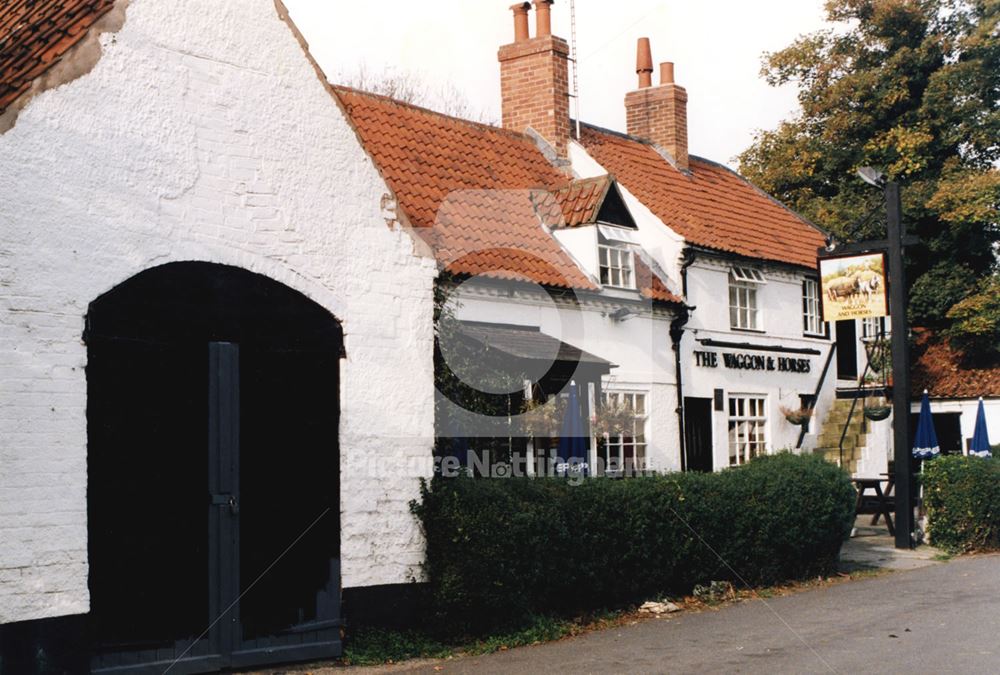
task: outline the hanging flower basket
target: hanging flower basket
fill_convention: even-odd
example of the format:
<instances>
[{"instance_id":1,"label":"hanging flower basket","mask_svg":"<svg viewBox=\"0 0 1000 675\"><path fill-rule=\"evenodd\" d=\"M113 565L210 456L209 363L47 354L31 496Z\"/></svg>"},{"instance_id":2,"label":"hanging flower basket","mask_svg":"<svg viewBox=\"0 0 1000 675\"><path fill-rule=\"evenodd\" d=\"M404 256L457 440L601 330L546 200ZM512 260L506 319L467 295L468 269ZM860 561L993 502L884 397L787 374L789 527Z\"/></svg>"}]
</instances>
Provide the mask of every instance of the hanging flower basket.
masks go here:
<instances>
[{"instance_id":1,"label":"hanging flower basket","mask_svg":"<svg viewBox=\"0 0 1000 675\"><path fill-rule=\"evenodd\" d=\"M866 418L872 421L881 421L887 419L891 413L891 406L887 405L877 405L873 406L865 406L863 412Z\"/></svg>"},{"instance_id":2,"label":"hanging flower basket","mask_svg":"<svg viewBox=\"0 0 1000 675\"><path fill-rule=\"evenodd\" d=\"M807 426L812 418L813 412L812 408L807 408L791 409L782 407L781 411L787 421L796 426Z\"/></svg>"},{"instance_id":3,"label":"hanging flower basket","mask_svg":"<svg viewBox=\"0 0 1000 675\"><path fill-rule=\"evenodd\" d=\"M891 348L889 343L884 337L873 341L865 345L866 355L871 368L872 372L878 376L884 377L891 368Z\"/></svg>"}]
</instances>

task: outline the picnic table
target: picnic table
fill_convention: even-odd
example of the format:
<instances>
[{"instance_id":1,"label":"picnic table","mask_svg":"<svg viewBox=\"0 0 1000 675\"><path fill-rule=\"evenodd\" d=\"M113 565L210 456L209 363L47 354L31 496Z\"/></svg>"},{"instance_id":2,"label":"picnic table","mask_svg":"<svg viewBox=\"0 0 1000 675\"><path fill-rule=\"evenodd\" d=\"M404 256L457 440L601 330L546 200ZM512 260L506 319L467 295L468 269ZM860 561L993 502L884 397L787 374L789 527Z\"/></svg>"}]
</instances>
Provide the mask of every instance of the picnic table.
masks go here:
<instances>
[{"instance_id":1,"label":"picnic table","mask_svg":"<svg viewBox=\"0 0 1000 675\"><path fill-rule=\"evenodd\" d=\"M890 534L894 536L895 532L892 517L892 511L894 507L894 497L892 493L895 484L891 475L886 478L870 478L858 477L853 479L857 491L856 514L873 514L872 525L876 525L880 517L884 517ZM883 482L886 483L886 489L883 493L882 486ZM867 494L870 490L874 494Z\"/></svg>"}]
</instances>

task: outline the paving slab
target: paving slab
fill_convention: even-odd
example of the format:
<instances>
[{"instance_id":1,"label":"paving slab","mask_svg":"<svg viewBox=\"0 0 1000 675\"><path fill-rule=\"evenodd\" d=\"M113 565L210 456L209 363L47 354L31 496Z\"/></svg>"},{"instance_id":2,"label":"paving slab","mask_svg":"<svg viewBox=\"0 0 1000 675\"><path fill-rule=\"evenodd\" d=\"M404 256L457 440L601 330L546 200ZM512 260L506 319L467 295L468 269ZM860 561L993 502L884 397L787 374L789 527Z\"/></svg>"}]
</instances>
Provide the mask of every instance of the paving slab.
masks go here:
<instances>
[{"instance_id":1,"label":"paving slab","mask_svg":"<svg viewBox=\"0 0 1000 675\"><path fill-rule=\"evenodd\" d=\"M871 526L871 515L858 516L852 537L843 545L840 557L840 571L850 571L867 568L898 570L916 569L927 566L939 564L944 557L942 551L929 545L924 544L912 549L896 549L893 538L884 525Z\"/></svg>"}]
</instances>

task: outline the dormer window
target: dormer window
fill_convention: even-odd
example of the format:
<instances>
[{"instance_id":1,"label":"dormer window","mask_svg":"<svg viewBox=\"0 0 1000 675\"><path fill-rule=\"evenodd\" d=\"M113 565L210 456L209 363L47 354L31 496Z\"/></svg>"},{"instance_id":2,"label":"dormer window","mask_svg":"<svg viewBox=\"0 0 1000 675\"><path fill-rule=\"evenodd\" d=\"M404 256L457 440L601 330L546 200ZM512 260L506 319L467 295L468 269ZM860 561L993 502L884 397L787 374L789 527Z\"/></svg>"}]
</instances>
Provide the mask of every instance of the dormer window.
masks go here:
<instances>
[{"instance_id":1,"label":"dormer window","mask_svg":"<svg viewBox=\"0 0 1000 675\"><path fill-rule=\"evenodd\" d=\"M607 241L598 244L600 277L602 285L628 289L635 289L634 253L627 245L611 241Z\"/></svg>"},{"instance_id":2,"label":"dormer window","mask_svg":"<svg viewBox=\"0 0 1000 675\"><path fill-rule=\"evenodd\" d=\"M729 274L729 290L730 322L731 328L745 330L761 330L760 312L758 302L758 287L766 282L760 271L754 268L739 266L733 266Z\"/></svg>"}]
</instances>

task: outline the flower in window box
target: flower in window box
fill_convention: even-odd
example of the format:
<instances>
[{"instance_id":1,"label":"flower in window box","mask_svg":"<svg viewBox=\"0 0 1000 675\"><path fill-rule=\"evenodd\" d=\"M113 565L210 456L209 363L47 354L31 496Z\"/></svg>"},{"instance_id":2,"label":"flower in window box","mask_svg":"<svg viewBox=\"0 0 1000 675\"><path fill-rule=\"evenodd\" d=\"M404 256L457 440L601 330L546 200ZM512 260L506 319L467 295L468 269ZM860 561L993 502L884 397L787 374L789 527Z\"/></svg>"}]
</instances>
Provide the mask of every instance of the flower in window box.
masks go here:
<instances>
[{"instance_id":1,"label":"flower in window box","mask_svg":"<svg viewBox=\"0 0 1000 675\"><path fill-rule=\"evenodd\" d=\"M803 407L796 409L787 408L783 406L780 409L788 422L797 426L807 426L814 412L812 408Z\"/></svg>"},{"instance_id":2,"label":"flower in window box","mask_svg":"<svg viewBox=\"0 0 1000 675\"><path fill-rule=\"evenodd\" d=\"M533 400L526 400L522 407L522 421L524 433L535 438L550 438L554 439L558 437L560 423L564 416L565 403L558 396L546 402L541 402Z\"/></svg>"},{"instance_id":3,"label":"flower in window box","mask_svg":"<svg viewBox=\"0 0 1000 675\"><path fill-rule=\"evenodd\" d=\"M619 403L606 403L599 407L591 419L593 433L601 437L605 435L618 435L630 430L637 414L630 404L617 402Z\"/></svg>"}]
</instances>

